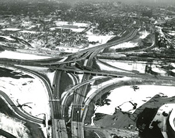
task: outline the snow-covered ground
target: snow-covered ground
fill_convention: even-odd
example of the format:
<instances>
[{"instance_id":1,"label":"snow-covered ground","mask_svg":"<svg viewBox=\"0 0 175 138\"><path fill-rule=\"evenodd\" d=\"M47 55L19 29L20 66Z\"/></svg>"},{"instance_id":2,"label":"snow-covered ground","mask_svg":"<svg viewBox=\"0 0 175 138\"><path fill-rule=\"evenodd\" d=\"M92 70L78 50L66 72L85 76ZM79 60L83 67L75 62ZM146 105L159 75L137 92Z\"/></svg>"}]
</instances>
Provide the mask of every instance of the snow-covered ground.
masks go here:
<instances>
[{"instance_id":1,"label":"snow-covered ground","mask_svg":"<svg viewBox=\"0 0 175 138\"><path fill-rule=\"evenodd\" d=\"M120 68L121 69L117 69L113 68L105 65L100 62L97 62L97 63L99 66L101 70L116 71L121 71L122 73L122 70L119 70L122 69L129 71L136 70L140 72L141 73L145 73L145 66L147 65L142 62L133 62L135 61L128 63L130 62L126 63L128 62L121 62L113 60L109 60L101 59L102 62L103 60L103 62L115 67Z\"/></svg>"},{"instance_id":2,"label":"snow-covered ground","mask_svg":"<svg viewBox=\"0 0 175 138\"><path fill-rule=\"evenodd\" d=\"M80 82L82 82L83 76L83 74L78 74L79 83Z\"/></svg>"},{"instance_id":3,"label":"snow-covered ground","mask_svg":"<svg viewBox=\"0 0 175 138\"><path fill-rule=\"evenodd\" d=\"M140 32L141 36L138 38L142 39L146 38L150 33L147 31L145 30Z\"/></svg>"},{"instance_id":4,"label":"snow-covered ground","mask_svg":"<svg viewBox=\"0 0 175 138\"><path fill-rule=\"evenodd\" d=\"M44 59L49 58L51 57L45 56L40 56L31 54L19 53L20 52L6 51L6 50L0 53L0 58L16 59L30 60L39 59Z\"/></svg>"},{"instance_id":5,"label":"snow-covered ground","mask_svg":"<svg viewBox=\"0 0 175 138\"><path fill-rule=\"evenodd\" d=\"M0 35L0 38L3 38L11 41L15 41L15 39L14 39L9 36L4 36Z\"/></svg>"},{"instance_id":6,"label":"snow-covered ground","mask_svg":"<svg viewBox=\"0 0 175 138\"><path fill-rule=\"evenodd\" d=\"M175 31L170 31L172 32L168 33L170 35L175 36Z\"/></svg>"},{"instance_id":7,"label":"snow-covered ground","mask_svg":"<svg viewBox=\"0 0 175 138\"><path fill-rule=\"evenodd\" d=\"M23 104L28 103L27 105L31 107L32 108L30 108L26 106L21 107L27 112L30 114L39 118L43 118L45 113L46 114L49 116L50 116L50 111L48 95L47 94L45 88L42 83L38 79L26 78L15 79L8 77L1 77L0 80L0 90L1 90L7 94L17 106L19 101L19 104ZM18 103L17 101L18 99Z\"/></svg>"},{"instance_id":8,"label":"snow-covered ground","mask_svg":"<svg viewBox=\"0 0 175 138\"><path fill-rule=\"evenodd\" d=\"M97 63L99 66L101 70L119 71L124 72L122 71L125 70L130 71L138 71L140 73L145 73L145 70L146 62L141 62L143 61L139 62L140 61L134 62L135 61L131 62L122 62L113 60L99 59L105 63L110 64L108 65L114 66L112 67L110 67L101 63L102 62L97 61ZM152 65L151 68L152 66L152 70L164 76L166 76L166 71L162 69L157 67L156 65ZM118 69L112 68L114 67L121 68L119 69ZM120 70L120 69L124 69L123 70Z\"/></svg>"},{"instance_id":9,"label":"snow-covered ground","mask_svg":"<svg viewBox=\"0 0 175 138\"><path fill-rule=\"evenodd\" d=\"M56 26L70 25L76 26L79 27L88 27L90 25L86 23L82 23L74 22L70 23L66 21L55 21Z\"/></svg>"},{"instance_id":10,"label":"snow-covered ground","mask_svg":"<svg viewBox=\"0 0 175 138\"><path fill-rule=\"evenodd\" d=\"M107 84L106 83L106 82L103 83L99 85L93 86L92 85L87 95L86 94L85 102L87 100L90 95L91 95L97 90L101 87ZM100 76L94 76L96 77L91 78L95 80L96 79L102 79L106 77ZM94 81L93 81L89 84L93 85ZM112 79L112 81L113 81L113 80Z\"/></svg>"},{"instance_id":11,"label":"snow-covered ground","mask_svg":"<svg viewBox=\"0 0 175 138\"><path fill-rule=\"evenodd\" d=\"M4 28L0 30L4 31L20 31L22 29L16 28Z\"/></svg>"},{"instance_id":12,"label":"snow-covered ground","mask_svg":"<svg viewBox=\"0 0 175 138\"><path fill-rule=\"evenodd\" d=\"M130 42L125 42L118 45L114 46L109 49L125 48L130 48L138 46L138 43L137 42L133 42L129 41Z\"/></svg>"},{"instance_id":13,"label":"snow-covered ground","mask_svg":"<svg viewBox=\"0 0 175 138\"><path fill-rule=\"evenodd\" d=\"M85 35L88 37L88 41L91 42L99 42L96 44L100 45L98 44L104 44L108 41L113 37L115 36L111 35L102 35L90 34ZM92 44L91 46L93 46Z\"/></svg>"},{"instance_id":14,"label":"snow-covered ground","mask_svg":"<svg viewBox=\"0 0 175 138\"><path fill-rule=\"evenodd\" d=\"M99 66L101 70L109 71L113 71L126 72L124 71L119 69L113 68L115 67L110 67L98 61L97 62L98 67Z\"/></svg>"},{"instance_id":15,"label":"snow-covered ground","mask_svg":"<svg viewBox=\"0 0 175 138\"><path fill-rule=\"evenodd\" d=\"M156 65L152 65L151 68L152 66L152 70L161 74L164 75L166 74L166 71L160 68L157 68Z\"/></svg>"},{"instance_id":16,"label":"snow-covered ground","mask_svg":"<svg viewBox=\"0 0 175 138\"><path fill-rule=\"evenodd\" d=\"M12 134L18 138L30 138L30 137L28 133L29 133L29 130L25 127L24 122L21 121L17 119L14 119L8 116L1 113L0 114L0 129L2 129L7 132L11 134Z\"/></svg>"},{"instance_id":17,"label":"snow-covered ground","mask_svg":"<svg viewBox=\"0 0 175 138\"><path fill-rule=\"evenodd\" d=\"M50 72L46 71L48 72L46 74L50 81L51 85L53 85L54 76L56 71Z\"/></svg>"},{"instance_id":18,"label":"snow-covered ground","mask_svg":"<svg viewBox=\"0 0 175 138\"><path fill-rule=\"evenodd\" d=\"M132 78L126 77L123 78L114 78L104 82L100 83L101 84L91 86L91 88L87 95L85 99L85 101L89 100L89 96L90 98L94 98L92 97L95 96L99 91L99 89L104 88L107 86L109 86L113 84L117 83L121 81L122 81L126 80L124 81L129 80Z\"/></svg>"},{"instance_id":19,"label":"snow-covered ground","mask_svg":"<svg viewBox=\"0 0 175 138\"><path fill-rule=\"evenodd\" d=\"M52 31L56 29L69 29L73 31L74 32L81 32L85 30L85 28L86 28L90 25L87 23L82 23L72 22L72 23L65 21L55 21L55 23L57 27L53 27L49 29L52 30ZM76 27L78 28L75 28Z\"/></svg>"},{"instance_id":20,"label":"snow-covered ground","mask_svg":"<svg viewBox=\"0 0 175 138\"><path fill-rule=\"evenodd\" d=\"M111 93L108 97L111 101L110 105L106 105L101 107L97 107L96 113L101 113L108 114L112 115L114 112L116 107L120 105L122 105L119 107L123 110L121 111L127 111L132 110L132 111L133 113L132 107L133 109L133 105L130 103L128 102L130 101L133 103L137 103L137 107L138 107L145 103L146 100L147 102L149 99L157 94L162 93L167 96L170 97L174 96L175 87L170 86L166 86L150 85L138 85L139 87L139 89L135 91L129 86L125 86L117 88L111 91ZM145 101L143 101L144 99Z\"/></svg>"},{"instance_id":21,"label":"snow-covered ground","mask_svg":"<svg viewBox=\"0 0 175 138\"><path fill-rule=\"evenodd\" d=\"M111 39L116 35L108 35L110 34L106 35L92 34L94 33L90 31L92 30L89 30L85 33L87 34L86 37L87 37L89 42L98 42L95 44L90 44L89 47L93 47L98 45L107 43L110 39Z\"/></svg>"}]
</instances>

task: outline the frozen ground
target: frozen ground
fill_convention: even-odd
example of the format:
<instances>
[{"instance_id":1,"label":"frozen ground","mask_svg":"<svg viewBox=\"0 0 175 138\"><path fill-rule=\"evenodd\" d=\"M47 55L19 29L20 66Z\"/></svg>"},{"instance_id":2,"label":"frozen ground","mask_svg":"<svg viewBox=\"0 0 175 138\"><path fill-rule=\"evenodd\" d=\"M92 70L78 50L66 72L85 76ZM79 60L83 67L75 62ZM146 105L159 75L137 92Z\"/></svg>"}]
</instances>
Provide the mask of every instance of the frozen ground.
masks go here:
<instances>
[{"instance_id":1,"label":"frozen ground","mask_svg":"<svg viewBox=\"0 0 175 138\"><path fill-rule=\"evenodd\" d=\"M110 48L111 49L124 48L130 48L138 46L138 43L133 42L129 41L130 42L125 42L117 45Z\"/></svg>"},{"instance_id":2,"label":"frozen ground","mask_svg":"<svg viewBox=\"0 0 175 138\"><path fill-rule=\"evenodd\" d=\"M91 34L87 34L87 35L89 42L99 42L95 45L99 44L97 45L104 44L108 41L113 37L115 36L111 35L101 35ZM92 44L91 46L93 46Z\"/></svg>"},{"instance_id":3,"label":"frozen ground","mask_svg":"<svg viewBox=\"0 0 175 138\"><path fill-rule=\"evenodd\" d=\"M175 31L172 31L167 34L174 36L175 36Z\"/></svg>"},{"instance_id":4,"label":"frozen ground","mask_svg":"<svg viewBox=\"0 0 175 138\"><path fill-rule=\"evenodd\" d=\"M49 117L50 115L49 100L45 88L41 82L37 79L27 78L16 79L5 77L1 77L0 80L0 90L1 90L7 94L16 105L20 104L26 104L26 102L28 106L23 106L22 108L30 114L39 118L43 118L45 116L42 114L47 114ZM27 107L30 106L31 108Z\"/></svg>"},{"instance_id":5,"label":"frozen ground","mask_svg":"<svg viewBox=\"0 0 175 138\"><path fill-rule=\"evenodd\" d=\"M138 38L142 39L146 38L150 33L148 31L144 30L145 31L141 31L140 34L141 36Z\"/></svg>"},{"instance_id":6,"label":"frozen ground","mask_svg":"<svg viewBox=\"0 0 175 138\"><path fill-rule=\"evenodd\" d=\"M125 86L117 88L111 91L111 94L107 98L111 100L111 104L108 106L106 105L101 107L97 107L96 113L101 113L108 114L112 115L114 112L116 107L120 105L120 108L122 108L122 111L127 111L132 110L133 113L132 107L133 108L132 104L128 102L130 101L133 103L137 103L137 107L138 107L145 103L146 100L147 102L149 99L157 94L162 93L167 96L170 97L174 96L175 87L170 86L166 86L142 85L138 85L139 87L139 89L135 91L130 87L132 86ZM145 101L143 101L144 99Z\"/></svg>"},{"instance_id":7,"label":"frozen ground","mask_svg":"<svg viewBox=\"0 0 175 138\"><path fill-rule=\"evenodd\" d=\"M144 73L145 71L145 65L147 65L142 62L137 62L137 63L133 61L134 62L123 62L112 60L99 59L102 61L110 65L115 67L120 68L120 69L116 69L109 66L105 65L100 62L97 62L97 63L99 66L101 70L116 71L121 71L122 73L122 70L119 70L122 69L129 71L136 70L140 72L140 73Z\"/></svg>"},{"instance_id":8,"label":"frozen ground","mask_svg":"<svg viewBox=\"0 0 175 138\"><path fill-rule=\"evenodd\" d=\"M55 21L56 26L62 26L67 25L71 25L79 27L88 27L90 25L86 23L82 23L74 22L70 23L66 21Z\"/></svg>"},{"instance_id":9,"label":"frozen ground","mask_svg":"<svg viewBox=\"0 0 175 138\"><path fill-rule=\"evenodd\" d=\"M17 52L9 51L4 51L0 53L0 58L16 59L28 60L43 59L49 58L51 57L45 56L41 56L30 54L26 54Z\"/></svg>"},{"instance_id":10,"label":"frozen ground","mask_svg":"<svg viewBox=\"0 0 175 138\"><path fill-rule=\"evenodd\" d=\"M129 71L133 71L134 70L139 72L140 73L145 73L145 70L146 62L139 61L135 62L134 61L130 62L123 62L112 60L100 59L102 62L103 60L103 62L115 67L120 68L118 69L116 69L112 67L105 65L100 62L97 61L97 63L99 66L101 70L120 71L122 72L122 70L119 70L121 69ZM152 70L158 73L159 73L164 76L166 75L166 71L162 69L157 67L156 65L152 65L151 68L152 66Z\"/></svg>"},{"instance_id":11,"label":"frozen ground","mask_svg":"<svg viewBox=\"0 0 175 138\"><path fill-rule=\"evenodd\" d=\"M20 31L22 29L16 28L5 28L0 30L4 31Z\"/></svg>"},{"instance_id":12,"label":"frozen ground","mask_svg":"<svg viewBox=\"0 0 175 138\"><path fill-rule=\"evenodd\" d=\"M98 42L95 44L90 44L89 47L93 47L98 45L107 43L110 39L114 37L114 35L104 35L94 34L90 31L92 30L90 30L85 33L87 33L86 37L87 37L89 42Z\"/></svg>"},{"instance_id":13,"label":"frozen ground","mask_svg":"<svg viewBox=\"0 0 175 138\"><path fill-rule=\"evenodd\" d=\"M8 132L8 133L12 134L18 138L30 138L29 134L28 136L29 130L24 126L24 122L20 121L21 120L14 119L8 116L1 113L0 114L0 129L4 129L3 130ZM0 138L4 138L2 137L0 137Z\"/></svg>"}]
</instances>

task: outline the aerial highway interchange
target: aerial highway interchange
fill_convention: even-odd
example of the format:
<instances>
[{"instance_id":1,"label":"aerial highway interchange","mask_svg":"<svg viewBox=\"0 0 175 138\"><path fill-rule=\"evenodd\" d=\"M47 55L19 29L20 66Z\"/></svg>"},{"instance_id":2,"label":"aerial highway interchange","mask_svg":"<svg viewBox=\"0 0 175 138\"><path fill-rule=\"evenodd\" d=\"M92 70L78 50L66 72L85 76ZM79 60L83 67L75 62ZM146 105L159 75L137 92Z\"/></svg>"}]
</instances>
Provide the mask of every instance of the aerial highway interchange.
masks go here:
<instances>
[{"instance_id":1,"label":"aerial highway interchange","mask_svg":"<svg viewBox=\"0 0 175 138\"><path fill-rule=\"evenodd\" d=\"M66 108L67 100L72 92L74 95L74 99L72 102L71 117L70 121L71 125L71 136L74 138L84 138L84 122L86 115L88 111L88 107L90 103L103 89L107 88L109 89L115 86L116 87L118 86L117 82L114 82L101 88L90 96L91 97L86 97L88 91L87 91L89 83L92 81L91 76L95 75L96 76L119 78L127 77L136 78L139 80L145 80L149 82L153 81L159 83L161 82L166 83L171 81L173 83L174 78L166 76L158 76L158 79L154 76L150 74L144 74L132 72L133 71L127 72L110 72L93 69L94 60L97 60L96 57L101 51L105 49L130 40L134 38L137 33L138 29L133 29L129 34L115 41L80 51L78 53L70 54L68 56L64 55L65 60L59 63L60 57L56 58L51 58L43 60L22 60L1 59L0 63L4 65L13 67L33 75L37 77L42 80L46 88L49 95L49 101L51 110L52 126L52 138L68 138L68 134L66 126L66 122L64 118L65 115L68 114ZM77 84L65 93L62 98L62 93L60 93L60 84L62 73L84 74L81 82ZM27 66L47 67L49 69L56 71L52 86L49 79L43 74L34 70L28 69ZM44 120L41 120L26 114L24 114L16 108L10 99L1 91L1 94L13 107L16 113L24 118L37 123L43 123ZM73 63L75 63L79 61L83 62L83 61L87 60L86 64L83 65L88 68L83 70L75 67ZM102 135L101 137L105 137L103 133L97 131L98 135ZM154 46L155 42L152 43L154 44L149 47L151 48ZM48 120L45 120L45 121L47 127ZM76 93L73 92L76 90Z\"/></svg>"}]
</instances>

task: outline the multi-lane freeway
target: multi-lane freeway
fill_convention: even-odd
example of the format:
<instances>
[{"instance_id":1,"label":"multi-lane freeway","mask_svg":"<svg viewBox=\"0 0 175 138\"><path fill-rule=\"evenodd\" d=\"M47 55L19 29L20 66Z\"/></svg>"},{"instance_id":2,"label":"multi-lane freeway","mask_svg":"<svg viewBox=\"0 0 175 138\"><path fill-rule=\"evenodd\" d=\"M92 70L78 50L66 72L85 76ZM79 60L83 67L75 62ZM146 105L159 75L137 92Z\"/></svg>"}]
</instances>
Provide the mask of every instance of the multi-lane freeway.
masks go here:
<instances>
[{"instance_id":1,"label":"multi-lane freeway","mask_svg":"<svg viewBox=\"0 0 175 138\"><path fill-rule=\"evenodd\" d=\"M51 110L52 128L52 138L67 138L68 136L65 119L64 117L65 113L65 108L64 108L67 103L69 97L73 92L74 96L74 100L72 101L71 118L71 136L74 138L84 138L84 122L88 109L88 107L93 98L100 93L104 89L109 88L114 86L112 85L119 85L113 83L105 86L101 88L94 93L88 98L86 98L88 91L87 92L89 83L95 80L90 78L94 75L101 76L108 76L117 78L121 78L125 76L145 80L149 82L156 82L160 83L161 82L166 83L164 82L173 83L175 78L166 76L160 76L156 77L148 74L143 74L131 72L115 72L95 70L93 68L93 64L98 53L102 51L106 48L110 48L111 47L130 40L136 36L138 29L134 29L127 35L117 40L104 44L94 47L88 48L73 54L65 55L61 58L59 57L40 60L34 60L0 59L0 63L7 66L11 66L17 68L37 77L42 81L46 88L49 96L50 106ZM60 91L60 84L63 72L65 73L84 74L81 82L69 90L62 94ZM49 79L41 73L22 67L24 65L46 67L56 71L52 86ZM84 66L89 68L92 70L85 70L87 69L82 70L75 67L71 67L69 63L75 63L79 61L82 61L84 64ZM24 118L36 122L40 123L44 120L37 120L37 118L25 115L25 116L19 112ZM152 44L149 48L153 48L155 45L154 40ZM18 108L14 110L18 113ZM20 67L14 65L22 65ZM11 101L7 98L6 99L7 101ZM87 62L83 61L87 60ZM137 82L140 83L140 81ZM76 93L75 91L76 88Z\"/></svg>"}]
</instances>

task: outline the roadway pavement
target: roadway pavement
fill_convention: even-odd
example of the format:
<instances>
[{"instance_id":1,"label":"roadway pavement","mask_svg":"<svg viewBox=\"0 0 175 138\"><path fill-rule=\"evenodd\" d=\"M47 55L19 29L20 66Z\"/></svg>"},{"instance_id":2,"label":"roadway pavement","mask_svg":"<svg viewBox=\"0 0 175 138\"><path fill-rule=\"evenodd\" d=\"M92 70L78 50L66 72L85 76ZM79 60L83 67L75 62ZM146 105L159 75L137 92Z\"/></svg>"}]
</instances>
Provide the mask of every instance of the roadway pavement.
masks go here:
<instances>
[{"instance_id":1,"label":"roadway pavement","mask_svg":"<svg viewBox=\"0 0 175 138\"><path fill-rule=\"evenodd\" d=\"M51 110L51 114L52 128L52 138L63 138L58 136L60 135L59 134L57 130L59 130L59 129L64 127L66 125L61 125L64 123L58 123L58 121L55 121L54 116L54 110L55 112L54 106L52 102L52 101L54 98L53 99L53 94L52 87L48 78L47 78L42 74L35 71L32 71L32 70L17 66L13 65L11 65L11 67L16 68L25 72L29 74L31 74L31 76L35 76L36 77L42 81L44 85L47 90L49 97L49 101ZM67 134L65 133L62 134L63 137L63 134L65 134L64 138L67 138ZM47 119L46 122L47 124ZM59 110L60 112L60 109Z\"/></svg>"},{"instance_id":2,"label":"roadway pavement","mask_svg":"<svg viewBox=\"0 0 175 138\"><path fill-rule=\"evenodd\" d=\"M116 88L128 85L133 85L133 80L134 82L134 84L137 85L154 83L154 85L161 85L161 84L165 85L165 84L163 81L162 83L157 81L151 80L153 81L149 80L151 81L144 81L144 79L139 79L139 78L132 80L133 79L125 80L116 80L116 83L115 81L107 84L108 85L102 86L89 96L85 102L84 107L81 108L84 108L82 118L82 122L84 122L88 111L89 104L93 101L96 96L104 94L104 92L108 92L113 89ZM169 85L169 83L168 81L166 85L170 86ZM171 85L174 86L174 84Z\"/></svg>"},{"instance_id":3,"label":"roadway pavement","mask_svg":"<svg viewBox=\"0 0 175 138\"><path fill-rule=\"evenodd\" d=\"M75 63L73 62L84 60L92 54L90 53L94 53L94 51L98 52L106 48L108 48L116 45L123 42L128 41L135 37L136 34L138 30L137 29L133 29L128 35L119 39L115 41L114 41L104 44L93 47L88 48L71 55L69 53L67 60L63 62L59 62L59 61L64 58L56 57L52 58L44 59L28 60L14 59L1 58L0 63L9 65L14 64L24 65L39 66L49 66L62 64L71 63Z\"/></svg>"},{"instance_id":4,"label":"roadway pavement","mask_svg":"<svg viewBox=\"0 0 175 138\"><path fill-rule=\"evenodd\" d=\"M26 112L22 112L13 102L8 96L8 95L4 93L4 92L0 90L0 96L2 96L6 101L9 105L15 112L18 116L23 118L23 120L28 121L34 123L43 124L44 120L33 116L29 114Z\"/></svg>"},{"instance_id":5,"label":"roadway pavement","mask_svg":"<svg viewBox=\"0 0 175 138\"><path fill-rule=\"evenodd\" d=\"M77 53L69 55L65 61L61 62L59 62L60 58L53 58L41 60L23 60L1 59L0 63L5 64L10 66L14 64L24 65L37 66L46 66L57 70L57 72L55 76L53 85L52 87L48 80L49 79L45 78L42 74L20 67L16 67L18 68L32 74L36 76L43 81L44 84L48 92L51 109L52 127L52 132L53 138L67 138L67 132L65 124L65 120L62 117L64 114L62 107L61 99L61 95L59 91L61 75L62 71L64 71L70 73L77 73L84 74L82 81L82 85L85 82L89 81L90 77L93 75L111 76L120 78L124 76L142 78L142 79L146 79L148 82L153 81L160 83L161 82L168 82L173 83L171 82L175 80L175 78L169 77L158 76L158 78L155 78L154 76L146 74L138 74L122 72L107 72L96 70L92 71L75 69L67 68L63 65L69 63L74 63L78 61L82 61L86 59L88 59L86 66L91 68L93 66L93 62L92 62L96 56L101 50L120 44L120 43L128 41L132 39L136 36L138 30L137 29L133 29L129 34L124 37L123 37L118 40L104 44L94 47L88 48ZM75 97L73 102L72 113L71 129L72 137L74 138L81 137L79 138L84 138L84 121L83 121L86 116L86 114L87 110L82 110L82 106L84 103L85 98L87 94L88 82L86 86L86 84L77 91L77 93L81 93L81 95L79 94L75 94ZM92 98L97 95L96 93L93 97L89 98L88 103L85 103L86 107L90 103ZM65 104L65 103L67 99L68 98L64 99L63 104ZM67 97L70 94L66 94ZM100 88L99 92L102 91ZM110 87L112 86L107 86Z\"/></svg>"}]
</instances>

